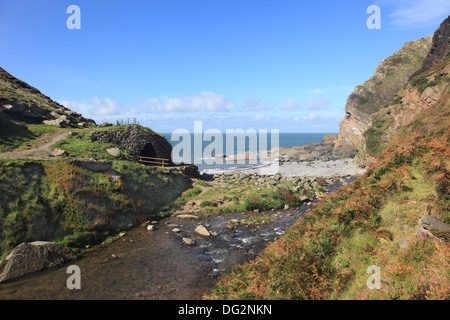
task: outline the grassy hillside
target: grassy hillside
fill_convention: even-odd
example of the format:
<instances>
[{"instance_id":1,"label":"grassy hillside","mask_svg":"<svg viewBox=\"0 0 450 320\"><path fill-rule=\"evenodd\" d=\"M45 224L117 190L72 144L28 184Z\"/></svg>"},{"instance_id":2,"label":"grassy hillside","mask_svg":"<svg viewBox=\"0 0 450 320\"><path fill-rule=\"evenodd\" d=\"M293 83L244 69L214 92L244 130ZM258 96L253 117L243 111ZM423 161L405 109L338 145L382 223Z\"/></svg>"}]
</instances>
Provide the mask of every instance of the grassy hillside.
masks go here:
<instances>
[{"instance_id":1,"label":"grassy hillside","mask_svg":"<svg viewBox=\"0 0 450 320\"><path fill-rule=\"evenodd\" d=\"M28 150L35 145L36 139L46 134L52 134L66 129L58 128L58 127L41 124L26 124L22 122L16 121L0 110L0 152L4 152Z\"/></svg>"},{"instance_id":2,"label":"grassy hillside","mask_svg":"<svg viewBox=\"0 0 450 320\"><path fill-rule=\"evenodd\" d=\"M63 110L69 110L53 100L47 96L43 94L37 89L29 85L23 81L16 78L4 70L5 69L0 68L0 102L7 102L11 103L18 100L28 105L35 105L41 109L49 112Z\"/></svg>"},{"instance_id":3,"label":"grassy hillside","mask_svg":"<svg viewBox=\"0 0 450 320\"><path fill-rule=\"evenodd\" d=\"M10 152L20 147L22 150L33 145L33 141L45 134L55 132L63 127L72 128L78 128L92 126L96 124L93 120L84 118L81 114L76 113L54 101L49 97L43 94L37 89L29 85L25 82L13 76L0 67L0 152ZM48 123L44 125L45 121L58 119L62 120L57 123Z\"/></svg>"},{"instance_id":4,"label":"grassy hillside","mask_svg":"<svg viewBox=\"0 0 450 320\"><path fill-rule=\"evenodd\" d=\"M131 126L118 126L103 128L80 128L93 125L93 121L85 118L60 105L24 82L14 77L0 67L0 107L14 104L26 109L32 106L39 107L43 115L28 122L22 111L12 111L8 108L0 109L0 153L15 151L2 156L7 159L0 160L0 257L4 256L20 243L32 241L58 241L77 250L84 248L88 245L99 243L108 237L150 219L156 219L161 210L170 204L186 190L190 187L192 181L180 172L148 167L136 163L124 146L105 141L92 141L91 136L94 131L116 130L122 136L127 137ZM112 169L98 172L84 169L75 165L73 160L87 158L112 161ZM55 118L64 117L69 122L63 126L41 124L50 116ZM120 148L120 157L113 156L106 151L111 148ZM56 148L64 150L65 154L61 157L55 156L52 151ZM150 129L139 126L141 132L159 135Z\"/></svg>"},{"instance_id":5,"label":"grassy hillside","mask_svg":"<svg viewBox=\"0 0 450 320\"><path fill-rule=\"evenodd\" d=\"M450 248L448 234L435 233L436 237L421 233L416 234L418 218L431 214L445 222L450 223L450 112L449 93L448 89L440 98L417 114L397 132L380 152L376 161L372 163L365 174L352 183L326 198L288 230L287 234L272 244L254 261L234 270L229 276L225 276L206 299L434 299L450 299ZM369 276L366 269L372 265L380 266L382 282L380 290L369 290L366 283Z\"/></svg>"},{"instance_id":6,"label":"grassy hillside","mask_svg":"<svg viewBox=\"0 0 450 320\"><path fill-rule=\"evenodd\" d=\"M72 164L68 160L38 161L0 160L0 238L0 256L5 255L18 244L27 241L59 241L71 247L78 248L101 241L107 236L129 228L129 224L134 226L151 218L155 219L162 208L169 204L190 186L190 180L178 172L166 172L160 168L148 167L130 161L114 161L113 168L115 172L94 172L82 169Z\"/></svg>"},{"instance_id":7,"label":"grassy hillside","mask_svg":"<svg viewBox=\"0 0 450 320\"><path fill-rule=\"evenodd\" d=\"M110 148L118 148L121 152L121 158L131 160L126 149L122 146L119 146L112 143L99 141L91 142L91 135L93 131L106 130L111 130L112 126L108 128L100 128L90 129L74 130L72 134L65 139L53 145L54 148L58 148L67 151L68 156L78 158L94 158L98 160L113 160L117 158L109 154L106 150Z\"/></svg>"}]
</instances>

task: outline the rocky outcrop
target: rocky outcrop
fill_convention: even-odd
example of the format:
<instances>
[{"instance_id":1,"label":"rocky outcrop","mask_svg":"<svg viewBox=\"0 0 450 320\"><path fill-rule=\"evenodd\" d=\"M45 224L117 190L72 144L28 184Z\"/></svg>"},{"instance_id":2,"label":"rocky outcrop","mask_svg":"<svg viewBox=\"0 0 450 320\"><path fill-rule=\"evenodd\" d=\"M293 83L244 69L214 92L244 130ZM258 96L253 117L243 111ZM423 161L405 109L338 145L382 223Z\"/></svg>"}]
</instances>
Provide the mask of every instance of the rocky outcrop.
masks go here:
<instances>
[{"instance_id":1,"label":"rocky outcrop","mask_svg":"<svg viewBox=\"0 0 450 320\"><path fill-rule=\"evenodd\" d=\"M134 157L142 156L166 159L169 159L170 165L174 164L171 162L172 147L167 139L147 128L136 125L132 125L130 126L113 126L110 130L102 131L94 131L91 136L91 141L104 141L113 143L124 147Z\"/></svg>"},{"instance_id":2,"label":"rocky outcrop","mask_svg":"<svg viewBox=\"0 0 450 320\"><path fill-rule=\"evenodd\" d=\"M364 139L360 146L360 150L356 158L356 162L359 166L364 167L371 163L398 134L402 129L409 127L417 117L424 113L430 108L436 105L449 106L448 98L450 87L450 59L447 60L415 77L406 87L398 92L397 97L389 106L372 115L370 124L365 133ZM422 133L426 135L426 130L422 129Z\"/></svg>"},{"instance_id":3,"label":"rocky outcrop","mask_svg":"<svg viewBox=\"0 0 450 320\"><path fill-rule=\"evenodd\" d=\"M42 123L62 127L83 127L95 125L95 121L90 119L85 118L81 115L63 106L41 93L39 90L16 78L0 67L0 111L4 112L14 119L20 121L39 124Z\"/></svg>"},{"instance_id":4,"label":"rocky outcrop","mask_svg":"<svg viewBox=\"0 0 450 320\"><path fill-rule=\"evenodd\" d=\"M202 177L198 169L198 166L196 165L191 164L175 168L183 173L182 174L190 178L202 178Z\"/></svg>"},{"instance_id":5,"label":"rocky outcrop","mask_svg":"<svg viewBox=\"0 0 450 320\"><path fill-rule=\"evenodd\" d=\"M423 63L422 68L418 74L429 69L430 69L443 61L449 57L450 51L450 15L440 26L438 30L434 33L431 48Z\"/></svg>"},{"instance_id":6,"label":"rocky outcrop","mask_svg":"<svg viewBox=\"0 0 450 320\"><path fill-rule=\"evenodd\" d=\"M426 216L420 219L419 220L419 225L426 229L432 229L432 228L443 231L450 231L450 225L446 224L436 217L432 216Z\"/></svg>"},{"instance_id":7,"label":"rocky outcrop","mask_svg":"<svg viewBox=\"0 0 450 320\"><path fill-rule=\"evenodd\" d=\"M326 135L325 135L321 142L322 144L331 143L335 142L337 140L338 136L337 134L328 134Z\"/></svg>"},{"instance_id":8,"label":"rocky outcrop","mask_svg":"<svg viewBox=\"0 0 450 320\"><path fill-rule=\"evenodd\" d=\"M424 235L431 236L448 240L450 240L450 225L442 221L438 218L433 216L425 216L418 220L418 225L419 227L416 234L421 236Z\"/></svg>"},{"instance_id":9,"label":"rocky outcrop","mask_svg":"<svg viewBox=\"0 0 450 320\"><path fill-rule=\"evenodd\" d=\"M6 101L0 102L0 110L6 113L13 118L13 119L30 123L40 123L60 127L78 127L83 128L96 123L93 120L84 118L79 114L69 110L62 106L60 106L59 112L44 110L34 104L27 104L19 100L12 101Z\"/></svg>"},{"instance_id":10,"label":"rocky outcrop","mask_svg":"<svg viewBox=\"0 0 450 320\"><path fill-rule=\"evenodd\" d=\"M348 98L345 109L346 115L340 126L339 136L335 144L335 148L347 154L355 154L364 139L363 135L370 123L370 115L387 106L398 92L421 67L425 58L430 51L432 40L432 36L406 43L402 48L391 56L382 61L371 78L359 86L355 88L354 92Z\"/></svg>"},{"instance_id":11,"label":"rocky outcrop","mask_svg":"<svg viewBox=\"0 0 450 320\"><path fill-rule=\"evenodd\" d=\"M11 102L5 102L0 105L0 109L16 118L20 118L28 120L31 122L35 121L39 121L44 115L44 111L35 105L28 105L18 100Z\"/></svg>"},{"instance_id":12,"label":"rocky outcrop","mask_svg":"<svg viewBox=\"0 0 450 320\"><path fill-rule=\"evenodd\" d=\"M335 144L337 140L338 136L335 134L327 134L323 139L321 143L311 143L307 145L301 146L297 146L290 148L286 148L280 147L279 152L281 159L287 158L287 160L294 161L305 161L328 160L334 160L351 158L355 156L356 152L353 148L345 149L347 148L335 148Z\"/></svg>"},{"instance_id":13,"label":"rocky outcrop","mask_svg":"<svg viewBox=\"0 0 450 320\"><path fill-rule=\"evenodd\" d=\"M18 246L4 259L0 261L0 283L12 279L31 273L60 265L66 262L78 258L70 249L55 243L49 242L32 242L30 243L23 243Z\"/></svg>"}]
</instances>

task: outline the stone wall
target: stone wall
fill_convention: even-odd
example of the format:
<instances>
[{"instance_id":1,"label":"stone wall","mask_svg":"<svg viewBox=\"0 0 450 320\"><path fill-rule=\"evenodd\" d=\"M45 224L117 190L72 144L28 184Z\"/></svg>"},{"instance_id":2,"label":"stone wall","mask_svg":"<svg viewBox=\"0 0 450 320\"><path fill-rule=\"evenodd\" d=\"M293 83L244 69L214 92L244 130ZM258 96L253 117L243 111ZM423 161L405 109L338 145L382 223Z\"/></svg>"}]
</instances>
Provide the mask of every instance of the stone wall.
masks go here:
<instances>
[{"instance_id":1,"label":"stone wall","mask_svg":"<svg viewBox=\"0 0 450 320\"><path fill-rule=\"evenodd\" d=\"M156 133L155 133L148 129L137 125L133 125L129 126L115 126L111 129L106 131L94 131L91 136L91 141L107 141L122 146L129 151L131 155L137 158L140 155L145 156L149 156L158 158L169 159L169 165L173 164L171 159L172 151L172 147L169 141L165 138ZM152 146L155 152L153 156L144 153L148 144Z\"/></svg>"}]
</instances>

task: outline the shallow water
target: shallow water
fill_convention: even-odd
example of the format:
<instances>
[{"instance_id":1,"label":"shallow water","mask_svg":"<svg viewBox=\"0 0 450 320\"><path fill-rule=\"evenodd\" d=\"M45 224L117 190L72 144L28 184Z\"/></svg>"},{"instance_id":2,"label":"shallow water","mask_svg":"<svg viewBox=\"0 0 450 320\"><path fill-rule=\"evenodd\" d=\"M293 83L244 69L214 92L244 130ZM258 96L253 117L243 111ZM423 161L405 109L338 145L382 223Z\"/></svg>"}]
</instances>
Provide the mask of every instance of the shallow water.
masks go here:
<instances>
[{"instance_id":1,"label":"shallow water","mask_svg":"<svg viewBox=\"0 0 450 320\"><path fill-rule=\"evenodd\" d=\"M130 231L125 237L109 245L106 245L95 251L87 254L81 259L69 263L79 266L81 270L81 290L69 290L66 286L67 279L70 275L66 273L66 266L45 271L20 278L0 285L0 299L168 299L197 299L214 284L214 279L204 276L204 270L210 268L207 260L197 257L202 254L199 248L186 248L177 240L163 230L149 232L142 227Z\"/></svg>"},{"instance_id":2,"label":"shallow water","mask_svg":"<svg viewBox=\"0 0 450 320\"><path fill-rule=\"evenodd\" d=\"M0 299L114 299L191 300L200 299L205 293L209 293L219 279L222 273L227 273L235 266L254 259L266 246L268 242L276 240L284 234L284 230L298 220L309 207L303 206L299 209L281 210L268 213L273 218L270 224L253 226L239 225L231 229L228 223L230 219L243 219L247 217L261 215L256 213L238 214L230 214L194 220L189 220L173 217L160 221L156 226L156 231L148 231L143 227L138 227L128 232L126 236L111 244L101 246L98 250L88 253L77 261L73 261L66 265L23 277L0 285ZM66 273L67 266L71 264L79 266L81 270L81 290L69 290L65 285L70 274ZM203 237L194 233L194 229L200 223L215 235L209 237ZM186 246L182 240L183 236L195 240L195 246ZM332 192L341 184L336 184L328 189ZM174 227L182 231L173 233Z\"/></svg>"}]
</instances>

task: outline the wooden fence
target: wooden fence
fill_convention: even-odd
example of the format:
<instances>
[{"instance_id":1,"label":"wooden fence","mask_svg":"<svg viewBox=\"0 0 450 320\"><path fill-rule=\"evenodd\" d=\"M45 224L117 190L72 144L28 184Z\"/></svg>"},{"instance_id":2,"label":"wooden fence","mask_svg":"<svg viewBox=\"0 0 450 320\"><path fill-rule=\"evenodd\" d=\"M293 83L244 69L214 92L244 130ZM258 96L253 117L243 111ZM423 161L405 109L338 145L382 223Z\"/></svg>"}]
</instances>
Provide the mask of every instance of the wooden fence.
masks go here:
<instances>
[{"instance_id":1,"label":"wooden fence","mask_svg":"<svg viewBox=\"0 0 450 320\"><path fill-rule=\"evenodd\" d=\"M142 164L149 164L158 165L164 167L168 165L169 164L169 160L168 159L156 158L150 157L138 156L138 161Z\"/></svg>"},{"instance_id":2,"label":"wooden fence","mask_svg":"<svg viewBox=\"0 0 450 320\"><path fill-rule=\"evenodd\" d=\"M129 118L127 119L123 119L117 120L117 125L139 125L139 123L136 118Z\"/></svg>"}]
</instances>

